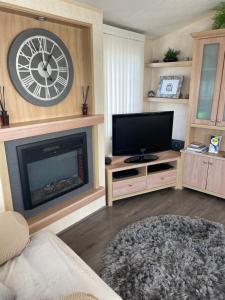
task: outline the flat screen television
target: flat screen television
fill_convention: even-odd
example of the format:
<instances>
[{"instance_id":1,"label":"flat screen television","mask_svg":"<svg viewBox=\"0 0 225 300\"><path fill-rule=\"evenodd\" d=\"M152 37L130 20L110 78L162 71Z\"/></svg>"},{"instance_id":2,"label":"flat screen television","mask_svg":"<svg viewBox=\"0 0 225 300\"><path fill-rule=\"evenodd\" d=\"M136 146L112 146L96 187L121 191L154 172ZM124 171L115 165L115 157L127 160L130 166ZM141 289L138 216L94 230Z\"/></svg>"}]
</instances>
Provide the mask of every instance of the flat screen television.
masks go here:
<instances>
[{"instance_id":1,"label":"flat screen television","mask_svg":"<svg viewBox=\"0 0 225 300\"><path fill-rule=\"evenodd\" d=\"M112 152L114 156L125 156L149 154L167 150L171 149L171 145L173 124L174 111L166 111L164 112L139 113L131 114L125 114L113 115L113 129L112 138L113 150Z\"/></svg>"}]
</instances>

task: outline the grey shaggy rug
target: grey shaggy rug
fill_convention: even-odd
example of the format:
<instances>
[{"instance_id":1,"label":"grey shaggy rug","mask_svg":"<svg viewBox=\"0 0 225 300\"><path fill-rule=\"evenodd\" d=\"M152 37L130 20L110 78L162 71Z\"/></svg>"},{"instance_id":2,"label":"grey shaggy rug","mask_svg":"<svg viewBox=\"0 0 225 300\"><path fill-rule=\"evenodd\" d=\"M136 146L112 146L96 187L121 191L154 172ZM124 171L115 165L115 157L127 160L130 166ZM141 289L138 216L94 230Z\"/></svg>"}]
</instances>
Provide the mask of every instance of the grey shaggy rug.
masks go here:
<instances>
[{"instance_id":1,"label":"grey shaggy rug","mask_svg":"<svg viewBox=\"0 0 225 300\"><path fill-rule=\"evenodd\" d=\"M119 232L107 248L102 260L102 266L101 276L105 282L109 284L124 300L156 300L160 299L173 300L177 299L198 300L208 299L216 300L225 299L225 231L223 225L203 219L169 215L167 216L151 217L130 225Z\"/></svg>"}]
</instances>

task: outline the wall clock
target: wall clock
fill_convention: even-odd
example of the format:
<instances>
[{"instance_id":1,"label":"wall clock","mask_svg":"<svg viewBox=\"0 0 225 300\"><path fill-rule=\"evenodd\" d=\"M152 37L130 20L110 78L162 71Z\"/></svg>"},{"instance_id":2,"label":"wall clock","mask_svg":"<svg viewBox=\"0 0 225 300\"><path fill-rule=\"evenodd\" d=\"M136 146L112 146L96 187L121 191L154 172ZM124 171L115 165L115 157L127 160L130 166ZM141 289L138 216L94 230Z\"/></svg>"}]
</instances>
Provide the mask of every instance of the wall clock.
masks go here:
<instances>
[{"instance_id":1,"label":"wall clock","mask_svg":"<svg viewBox=\"0 0 225 300\"><path fill-rule=\"evenodd\" d=\"M24 31L17 36L11 45L8 54L8 69L11 80L17 90L21 95L21 96L34 105L45 106L55 105L64 99L68 94L71 88L73 81L73 69L72 60L68 50L60 38L51 32L43 29L30 29L25 31Z\"/></svg>"}]
</instances>

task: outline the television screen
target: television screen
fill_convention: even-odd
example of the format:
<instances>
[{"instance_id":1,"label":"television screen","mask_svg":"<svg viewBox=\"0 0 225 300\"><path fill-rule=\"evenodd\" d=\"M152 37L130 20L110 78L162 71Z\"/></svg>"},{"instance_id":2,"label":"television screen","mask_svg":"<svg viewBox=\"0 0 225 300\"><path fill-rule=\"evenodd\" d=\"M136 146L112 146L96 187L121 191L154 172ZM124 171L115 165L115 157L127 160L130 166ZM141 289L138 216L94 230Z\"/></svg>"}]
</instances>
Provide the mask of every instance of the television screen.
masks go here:
<instances>
[{"instance_id":1,"label":"television screen","mask_svg":"<svg viewBox=\"0 0 225 300\"><path fill-rule=\"evenodd\" d=\"M113 155L117 156L122 155L139 155L144 153L146 154L164 151L171 149L172 132L173 126L173 119L174 111L169 111L167 112L155 112L147 113L127 114L113 115L113 133L112 137L113 149Z\"/></svg>"}]
</instances>

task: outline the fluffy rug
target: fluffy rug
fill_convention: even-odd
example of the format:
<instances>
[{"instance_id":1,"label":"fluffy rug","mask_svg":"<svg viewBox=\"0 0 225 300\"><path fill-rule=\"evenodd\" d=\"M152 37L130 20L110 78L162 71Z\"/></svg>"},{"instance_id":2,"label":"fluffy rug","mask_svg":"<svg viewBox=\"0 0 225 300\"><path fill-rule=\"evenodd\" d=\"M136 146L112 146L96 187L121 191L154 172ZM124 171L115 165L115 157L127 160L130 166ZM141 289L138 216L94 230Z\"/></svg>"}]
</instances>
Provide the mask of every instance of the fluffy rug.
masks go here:
<instances>
[{"instance_id":1,"label":"fluffy rug","mask_svg":"<svg viewBox=\"0 0 225 300\"><path fill-rule=\"evenodd\" d=\"M130 225L119 232L107 248L102 260L102 266L101 277L125 300L156 300L160 299L173 300L177 299L182 300L202 300L210 299L214 300L225 299L225 231L223 225L203 219L169 215L167 216L151 217Z\"/></svg>"}]
</instances>

